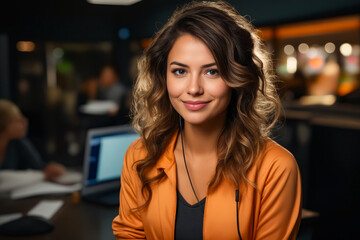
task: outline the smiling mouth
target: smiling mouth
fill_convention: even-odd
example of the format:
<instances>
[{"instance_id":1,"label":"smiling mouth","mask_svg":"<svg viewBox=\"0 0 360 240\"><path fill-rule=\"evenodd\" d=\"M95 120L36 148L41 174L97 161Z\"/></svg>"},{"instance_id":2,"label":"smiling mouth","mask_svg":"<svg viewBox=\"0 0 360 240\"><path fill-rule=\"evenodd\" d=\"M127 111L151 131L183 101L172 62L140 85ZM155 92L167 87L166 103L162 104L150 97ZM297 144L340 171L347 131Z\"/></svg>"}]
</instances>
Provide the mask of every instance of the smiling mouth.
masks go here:
<instances>
[{"instance_id":1,"label":"smiling mouth","mask_svg":"<svg viewBox=\"0 0 360 240\"><path fill-rule=\"evenodd\" d=\"M209 101L183 101L184 104L187 109L194 111L200 110L204 108L209 103L211 102Z\"/></svg>"}]
</instances>

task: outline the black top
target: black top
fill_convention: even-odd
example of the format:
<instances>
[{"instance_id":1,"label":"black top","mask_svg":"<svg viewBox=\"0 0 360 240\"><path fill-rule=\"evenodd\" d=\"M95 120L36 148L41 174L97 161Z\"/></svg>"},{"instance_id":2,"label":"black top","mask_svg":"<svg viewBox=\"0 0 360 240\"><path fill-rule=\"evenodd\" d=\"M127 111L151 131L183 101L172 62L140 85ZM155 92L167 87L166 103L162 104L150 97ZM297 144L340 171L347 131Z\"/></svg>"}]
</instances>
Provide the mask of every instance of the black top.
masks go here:
<instances>
[{"instance_id":1,"label":"black top","mask_svg":"<svg viewBox=\"0 0 360 240\"><path fill-rule=\"evenodd\" d=\"M177 191L177 209L175 225L175 240L203 240L203 218L206 198L203 199L198 203L191 205L183 198L179 191Z\"/></svg>"},{"instance_id":2,"label":"black top","mask_svg":"<svg viewBox=\"0 0 360 240\"><path fill-rule=\"evenodd\" d=\"M25 138L17 139L13 140L8 144L4 158L2 164L0 164L0 169L22 170L29 169L42 169L45 167L45 163L43 162L41 157L39 153L31 143Z\"/></svg>"}]
</instances>

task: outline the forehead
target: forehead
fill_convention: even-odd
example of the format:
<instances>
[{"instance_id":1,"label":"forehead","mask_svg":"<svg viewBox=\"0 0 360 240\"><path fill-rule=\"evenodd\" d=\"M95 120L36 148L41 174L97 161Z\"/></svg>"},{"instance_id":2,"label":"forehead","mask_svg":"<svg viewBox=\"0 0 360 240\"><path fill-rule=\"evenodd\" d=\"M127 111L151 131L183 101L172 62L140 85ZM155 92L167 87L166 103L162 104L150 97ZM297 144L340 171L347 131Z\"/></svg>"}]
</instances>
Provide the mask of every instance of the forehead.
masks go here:
<instances>
[{"instance_id":1,"label":"forehead","mask_svg":"<svg viewBox=\"0 0 360 240\"><path fill-rule=\"evenodd\" d=\"M204 42L198 38L192 35L188 34L184 34L177 38L169 53L168 58L168 64L174 61L197 62L205 62L207 63L214 62L214 58L210 50Z\"/></svg>"}]
</instances>

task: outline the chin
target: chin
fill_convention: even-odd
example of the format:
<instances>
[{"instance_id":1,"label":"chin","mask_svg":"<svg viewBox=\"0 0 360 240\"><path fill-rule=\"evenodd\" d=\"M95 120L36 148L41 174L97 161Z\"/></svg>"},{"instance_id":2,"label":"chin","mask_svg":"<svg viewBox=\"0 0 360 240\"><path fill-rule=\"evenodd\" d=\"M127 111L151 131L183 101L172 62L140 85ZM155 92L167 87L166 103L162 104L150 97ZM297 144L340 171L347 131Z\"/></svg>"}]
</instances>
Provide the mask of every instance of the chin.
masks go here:
<instances>
[{"instance_id":1,"label":"chin","mask_svg":"<svg viewBox=\"0 0 360 240\"><path fill-rule=\"evenodd\" d=\"M196 126L204 125L211 126L215 126L219 124L222 124L224 119L226 118L226 111L222 112L213 114L211 114L215 112L209 113L210 112L204 113L206 112L200 113L202 112L194 113L190 113L180 114L186 123Z\"/></svg>"},{"instance_id":2,"label":"chin","mask_svg":"<svg viewBox=\"0 0 360 240\"><path fill-rule=\"evenodd\" d=\"M184 115L182 115L185 122L192 125L200 125L205 124L211 122L212 119L213 121L213 118L209 118L202 116L186 116L186 114Z\"/></svg>"}]
</instances>

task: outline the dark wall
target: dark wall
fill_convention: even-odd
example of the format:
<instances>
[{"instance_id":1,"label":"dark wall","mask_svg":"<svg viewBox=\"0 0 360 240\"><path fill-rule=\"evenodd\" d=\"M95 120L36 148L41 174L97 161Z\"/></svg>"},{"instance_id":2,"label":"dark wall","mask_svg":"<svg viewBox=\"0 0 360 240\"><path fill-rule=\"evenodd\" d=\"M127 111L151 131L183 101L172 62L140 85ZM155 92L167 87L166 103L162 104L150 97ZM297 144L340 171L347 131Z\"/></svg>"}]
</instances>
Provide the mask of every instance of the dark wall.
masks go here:
<instances>
[{"instance_id":1,"label":"dark wall","mask_svg":"<svg viewBox=\"0 0 360 240\"><path fill-rule=\"evenodd\" d=\"M255 24L261 26L265 26L299 21L310 20L321 18L331 17L348 14L359 13L360 5L360 1L356 0L329 0L325 1L317 0L304 0L300 1L296 0L276 0L270 1L266 0L262 0L250 1L252 0L238 1L227 1L233 3L241 14L249 15Z\"/></svg>"},{"instance_id":2,"label":"dark wall","mask_svg":"<svg viewBox=\"0 0 360 240\"><path fill-rule=\"evenodd\" d=\"M145 0L131 6L111 6L90 4L83 0L72 1L68 0L54 0L50 1L38 0L14 0L0 3L0 9L10 15L0 14L0 32L6 32L17 38L36 40L37 39L73 41L92 41L111 40L120 27L129 27L133 38L149 37L166 22L176 8L189 1L171 0ZM246 0L240 1L228 0L240 13L249 17L255 25L266 26L290 22L359 13L360 5L359 0L344 0L340 1L334 0L323 1L319 0L305 0L301 1L289 0L277 0L273 1L263 0Z\"/></svg>"}]
</instances>

